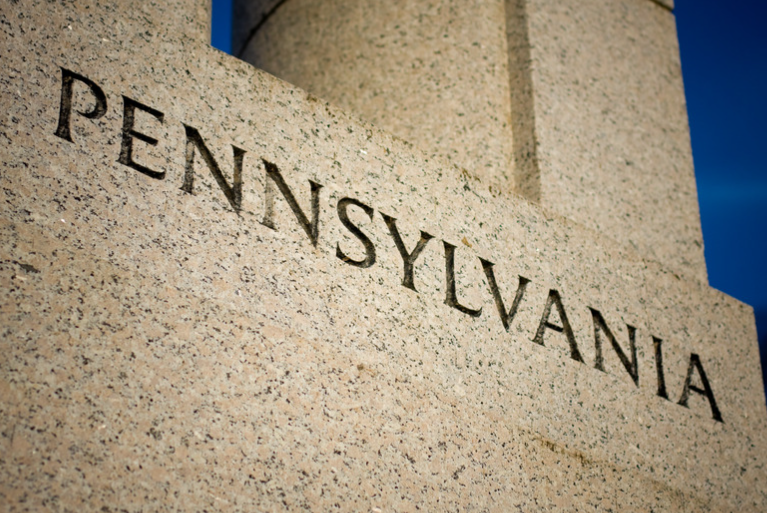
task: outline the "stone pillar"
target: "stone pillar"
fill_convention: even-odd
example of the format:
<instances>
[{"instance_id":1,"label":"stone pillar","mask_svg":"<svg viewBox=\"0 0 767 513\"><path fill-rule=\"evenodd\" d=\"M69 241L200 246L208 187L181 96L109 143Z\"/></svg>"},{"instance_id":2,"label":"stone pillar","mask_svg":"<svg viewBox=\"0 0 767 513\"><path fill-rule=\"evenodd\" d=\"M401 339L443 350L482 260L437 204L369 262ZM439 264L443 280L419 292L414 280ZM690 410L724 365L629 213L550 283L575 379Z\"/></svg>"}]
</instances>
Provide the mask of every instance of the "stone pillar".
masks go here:
<instances>
[{"instance_id":1,"label":"stone pillar","mask_svg":"<svg viewBox=\"0 0 767 513\"><path fill-rule=\"evenodd\" d=\"M235 0L234 52L243 59L340 106L437 155L446 157L496 191L513 192L636 249L642 256L668 264L683 275L707 281L675 25L670 0L495 0L491 1L359 0Z\"/></svg>"},{"instance_id":2,"label":"stone pillar","mask_svg":"<svg viewBox=\"0 0 767 513\"><path fill-rule=\"evenodd\" d=\"M322 98L330 101L419 146L430 153L445 157L496 187L508 188L513 181L510 175L512 147L510 94L506 54L507 48L503 1L453 0L322 0L243 0L235 3L233 50L235 55Z\"/></svg>"},{"instance_id":3,"label":"stone pillar","mask_svg":"<svg viewBox=\"0 0 767 513\"><path fill-rule=\"evenodd\" d=\"M650 0L526 0L523 13L528 32L530 96L533 109L521 111L534 129L535 152L529 162L515 159L520 175L539 177L540 195L537 199L545 207L638 249L643 256L666 263L685 275L707 282L696 190L674 14L669 3ZM512 29L516 20L510 19Z\"/></svg>"}]
</instances>

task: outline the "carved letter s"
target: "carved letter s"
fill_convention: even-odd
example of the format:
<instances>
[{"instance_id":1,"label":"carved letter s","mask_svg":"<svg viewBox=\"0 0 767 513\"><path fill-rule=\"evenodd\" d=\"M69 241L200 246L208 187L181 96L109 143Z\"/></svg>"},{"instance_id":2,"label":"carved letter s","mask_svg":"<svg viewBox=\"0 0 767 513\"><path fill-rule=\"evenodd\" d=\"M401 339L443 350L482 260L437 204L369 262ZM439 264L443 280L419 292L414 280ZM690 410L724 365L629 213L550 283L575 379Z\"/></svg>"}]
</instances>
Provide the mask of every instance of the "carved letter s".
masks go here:
<instances>
[{"instance_id":1,"label":"carved letter s","mask_svg":"<svg viewBox=\"0 0 767 513\"><path fill-rule=\"evenodd\" d=\"M339 200L337 207L338 216L342 223L356 238L360 240L365 248L366 256L363 260L354 260L348 257L341 249L339 243L337 243L336 252L337 257L348 264L362 268L368 268L375 264L376 260L376 254L375 247L368 236L363 233L357 226L352 223L348 216L347 209L349 205L354 205L361 208L368 216L372 221L374 209L366 205L355 199L346 197Z\"/></svg>"}]
</instances>

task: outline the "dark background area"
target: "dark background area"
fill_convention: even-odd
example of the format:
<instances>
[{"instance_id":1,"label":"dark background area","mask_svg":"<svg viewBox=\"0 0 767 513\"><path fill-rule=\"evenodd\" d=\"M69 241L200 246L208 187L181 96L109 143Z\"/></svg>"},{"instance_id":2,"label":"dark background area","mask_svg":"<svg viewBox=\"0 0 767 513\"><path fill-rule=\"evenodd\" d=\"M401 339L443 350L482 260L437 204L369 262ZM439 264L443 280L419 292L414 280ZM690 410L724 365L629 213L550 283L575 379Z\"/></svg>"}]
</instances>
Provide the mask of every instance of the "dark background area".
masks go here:
<instances>
[{"instance_id":1,"label":"dark background area","mask_svg":"<svg viewBox=\"0 0 767 513\"><path fill-rule=\"evenodd\" d=\"M767 269L767 166L764 162L764 152L767 144L767 5L763 0L676 0L676 15L689 117L709 280L712 286L754 307L761 351L763 376L767 377Z\"/></svg>"},{"instance_id":2,"label":"dark background area","mask_svg":"<svg viewBox=\"0 0 767 513\"><path fill-rule=\"evenodd\" d=\"M676 0L676 15L689 117L708 272L710 285L754 307L761 351L763 375L767 378L767 270L767 169L762 151L767 147L767 0ZM213 0L212 45L231 54L231 0Z\"/></svg>"}]
</instances>

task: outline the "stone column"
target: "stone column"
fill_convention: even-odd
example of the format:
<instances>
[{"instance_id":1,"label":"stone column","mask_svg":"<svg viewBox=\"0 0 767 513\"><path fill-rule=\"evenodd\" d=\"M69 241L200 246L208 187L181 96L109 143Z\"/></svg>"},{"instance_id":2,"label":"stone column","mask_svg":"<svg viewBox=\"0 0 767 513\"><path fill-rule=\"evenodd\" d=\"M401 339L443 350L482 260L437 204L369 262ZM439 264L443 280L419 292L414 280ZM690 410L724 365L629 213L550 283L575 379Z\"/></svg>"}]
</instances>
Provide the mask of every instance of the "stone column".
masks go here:
<instances>
[{"instance_id":1,"label":"stone column","mask_svg":"<svg viewBox=\"0 0 767 513\"><path fill-rule=\"evenodd\" d=\"M636 248L644 256L665 263L685 275L707 282L691 149L674 14L669 0L512 0L508 25L510 34L523 22L527 32L527 45L522 40L510 56L512 63L519 63L516 72L526 78L511 94L520 93L524 101L518 115L525 118L525 135L515 132L515 138L535 141L534 150L516 147L516 173L541 187L527 196L545 207Z\"/></svg>"},{"instance_id":2,"label":"stone column","mask_svg":"<svg viewBox=\"0 0 767 513\"><path fill-rule=\"evenodd\" d=\"M445 157L494 186L508 188L514 183L510 174L512 146L510 95L507 64L507 48L503 0L386 0L244 0L235 2L233 53L241 58L322 98L330 101L419 146L430 153Z\"/></svg>"},{"instance_id":3,"label":"stone column","mask_svg":"<svg viewBox=\"0 0 767 513\"><path fill-rule=\"evenodd\" d=\"M683 275L707 281L675 25L670 0L493 0L489 1L443 0L235 0L234 53L255 65L359 115L434 154L446 157L496 191L515 193L636 249L642 256L665 263Z\"/></svg>"}]
</instances>

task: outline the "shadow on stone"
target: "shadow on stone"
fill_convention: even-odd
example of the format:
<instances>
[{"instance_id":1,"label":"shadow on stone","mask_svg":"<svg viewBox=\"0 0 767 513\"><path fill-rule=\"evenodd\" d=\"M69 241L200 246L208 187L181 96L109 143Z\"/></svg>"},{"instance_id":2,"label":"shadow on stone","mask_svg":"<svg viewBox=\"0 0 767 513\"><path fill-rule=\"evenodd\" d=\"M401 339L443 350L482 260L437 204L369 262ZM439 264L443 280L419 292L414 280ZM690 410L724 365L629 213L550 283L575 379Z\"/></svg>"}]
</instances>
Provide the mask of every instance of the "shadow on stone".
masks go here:
<instances>
[{"instance_id":1,"label":"shadow on stone","mask_svg":"<svg viewBox=\"0 0 767 513\"><path fill-rule=\"evenodd\" d=\"M762 370L763 382L767 384L767 316L767 310L761 310L759 311L755 311L755 315L759 345L761 366ZM767 385L764 387L767 394Z\"/></svg>"}]
</instances>

